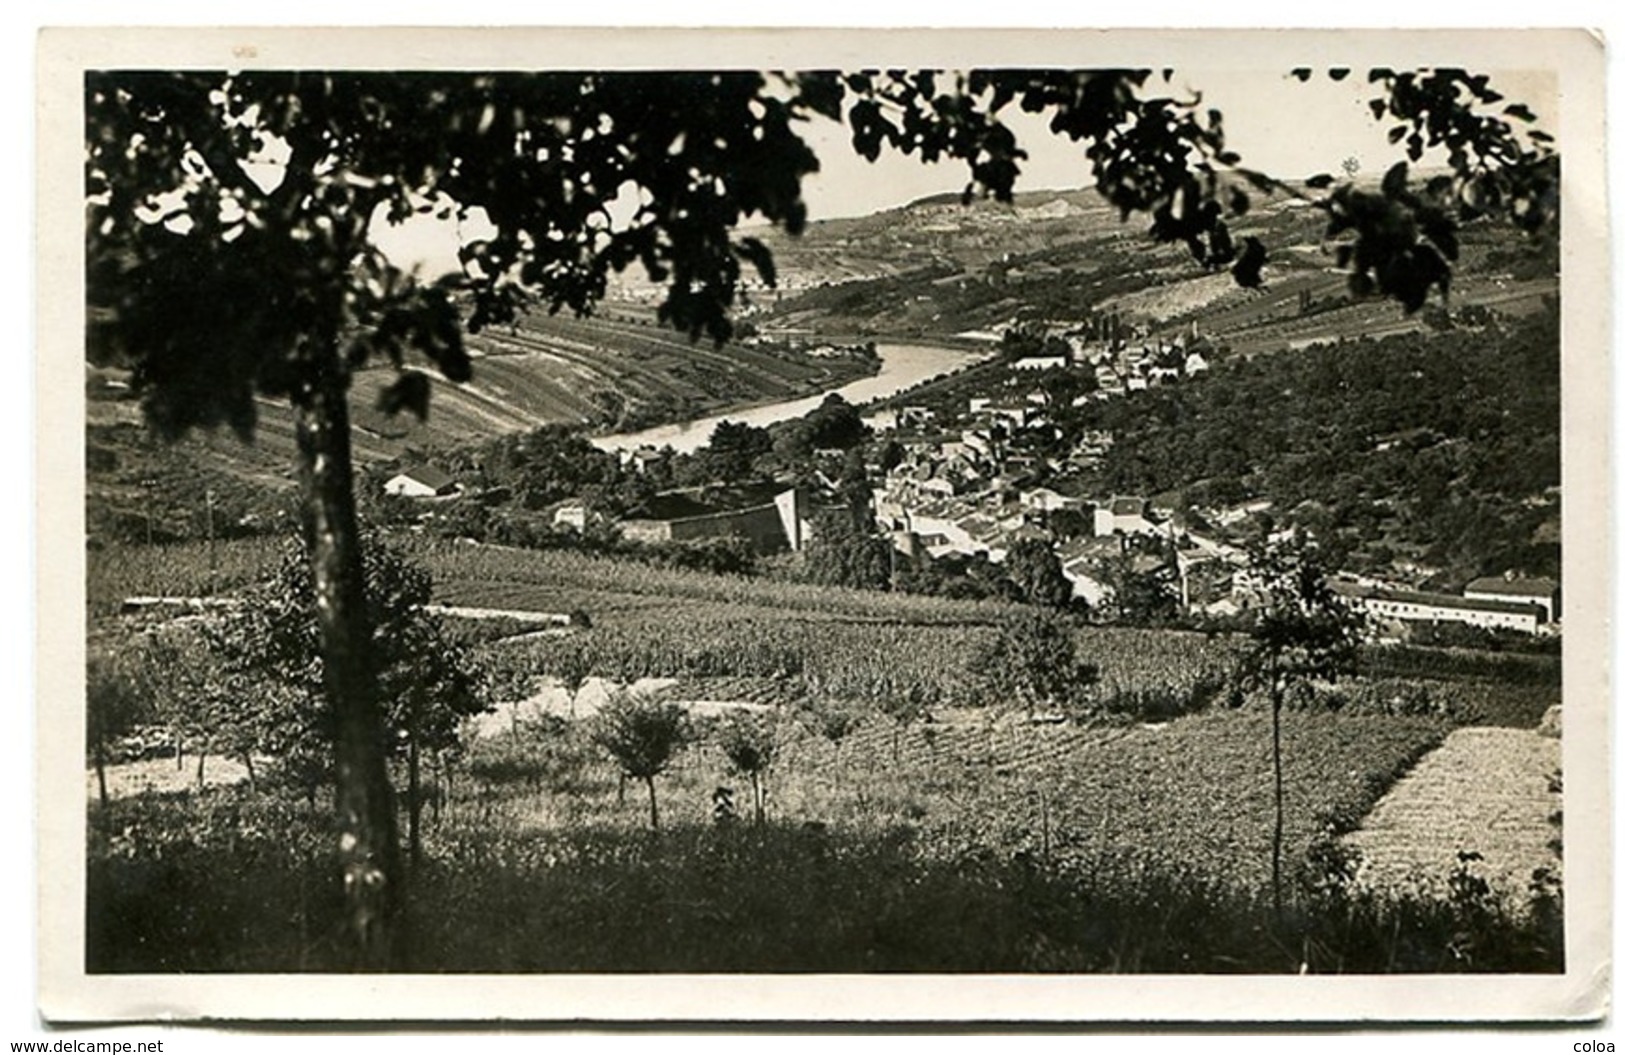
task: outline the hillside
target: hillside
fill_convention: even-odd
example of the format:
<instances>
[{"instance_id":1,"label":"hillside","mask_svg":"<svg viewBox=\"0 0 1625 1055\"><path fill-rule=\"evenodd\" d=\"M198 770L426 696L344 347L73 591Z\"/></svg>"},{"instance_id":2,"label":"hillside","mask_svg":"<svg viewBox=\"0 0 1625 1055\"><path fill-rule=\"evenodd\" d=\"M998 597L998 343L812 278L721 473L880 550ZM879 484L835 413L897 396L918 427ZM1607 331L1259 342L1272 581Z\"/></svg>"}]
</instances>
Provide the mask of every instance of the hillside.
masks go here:
<instances>
[{"instance_id":1,"label":"hillside","mask_svg":"<svg viewBox=\"0 0 1625 1055\"><path fill-rule=\"evenodd\" d=\"M1136 224L1122 222L1092 190L1026 192L1009 205L930 198L868 217L814 223L797 239L775 232L766 236L779 264L779 290L764 295L756 317L765 330L934 335L995 329L1021 318L1065 324L1109 312L1158 332L1192 325L1245 351L1273 350L1346 335L1414 332L1424 326L1423 312L1409 317L1391 300L1353 298L1323 236L1324 214L1287 193L1255 201L1251 212L1232 226L1235 237L1258 236L1271 250L1261 289L1241 289L1224 273L1206 274L1181 246L1157 245ZM1452 288L1451 310L1479 307L1515 315L1538 310L1542 297L1556 292L1554 246L1531 247L1510 229L1470 223L1461 232L1462 254Z\"/></svg>"},{"instance_id":2,"label":"hillside","mask_svg":"<svg viewBox=\"0 0 1625 1055\"><path fill-rule=\"evenodd\" d=\"M1022 193L1009 205L934 197L874 215L815 223L800 237L763 231L778 260L779 289L753 291L739 316L744 329L804 341L808 334L896 338L994 332L1016 320L1033 320L1051 329L1084 327L1108 314L1154 335L1196 330L1230 353L1245 356L1355 338L1432 334L1440 329L1478 330L1492 320L1509 328L1557 291L1552 247L1531 247L1507 229L1467 225L1448 312L1434 305L1412 316L1387 299L1354 299L1321 240L1320 213L1294 197L1258 201L1235 233L1263 238L1272 252L1262 289L1241 289L1225 273L1203 274L1181 247L1157 246L1135 225L1122 223L1092 190ZM622 430L826 390L873 368L861 357L816 357L775 342L694 343L654 324L653 290L625 286L594 320L538 316L470 338L475 380L459 386L435 379L429 419L386 418L374 406L392 372L373 368L357 375L352 403L356 460L361 468L556 423ZM263 400L253 447L225 435L196 437L174 448L159 448L139 428L139 411L116 371L91 376L88 451L92 536L198 538L210 531L208 503L193 497L212 491L216 534L244 530L285 513L294 457L294 427L286 406ZM1359 559L1376 567L1395 555L1461 578L1490 555L1522 565L1555 562L1555 527L1520 495L1488 506L1445 504L1427 516L1350 537ZM1303 459L1280 460L1259 439L1288 442L1272 428L1253 432L1220 451L1251 451L1244 472L1233 465L1217 490L1281 492L1293 505L1318 495L1302 481L1285 481ZM1119 447L1109 484L1150 494L1202 484L1212 473L1146 469L1168 437L1131 429L1135 444ZM1486 553L1484 528L1468 528L1482 513L1501 522ZM1186 467L1209 463L1214 436L1186 462ZM1266 382L1237 375L1229 390L1256 390ZM956 392L979 383L980 373L950 381ZM1132 423L1138 402L1113 413ZM1409 504L1408 492L1384 500Z\"/></svg>"},{"instance_id":3,"label":"hillside","mask_svg":"<svg viewBox=\"0 0 1625 1055\"><path fill-rule=\"evenodd\" d=\"M1084 426L1112 430L1121 439L1105 456L1099 475L1106 491L1138 494L1179 493L1192 504L1219 507L1258 496L1272 501L1276 523L1302 523L1330 541L1360 570L1409 575L1424 584L1457 588L1473 577L1512 569L1556 578L1561 573L1561 406L1558 319L1554 309L1510 326L1332 343L1276 355L1228 360L1196 383L1137 392L1086 411Z\"/></svg>"},{"instance_id":4,"label":"hillside","mask_svg":"<svg viewBox=\"0 0 1625 1055\"><path fill-rule=\"evenodd\" d=\"M433 374L429 417L421 422L407 414L392 418L376 410L379 392L394 378L393 370L377 366L357 373L352 387L352 443L358 467L555 423L624 430L698 416L725 408L815 394L872 371L872 361L857 357L813 357L783 346L733 344L720 348L656 327L646 314L625 306L601 318L583 319L538 315L467 338L474 362L474 380L456 385ZM294 420L286 402L262 398L252 445L226 433L197 435L171 447L147 435L124 371L93 368L87 380L87 479L92 537L113 531L126 538L154 538L204 537L204 491L216 493L216 532L244 529L286 507L278 493L291 487L295 452Z\"/></svg>"}]
</instances>

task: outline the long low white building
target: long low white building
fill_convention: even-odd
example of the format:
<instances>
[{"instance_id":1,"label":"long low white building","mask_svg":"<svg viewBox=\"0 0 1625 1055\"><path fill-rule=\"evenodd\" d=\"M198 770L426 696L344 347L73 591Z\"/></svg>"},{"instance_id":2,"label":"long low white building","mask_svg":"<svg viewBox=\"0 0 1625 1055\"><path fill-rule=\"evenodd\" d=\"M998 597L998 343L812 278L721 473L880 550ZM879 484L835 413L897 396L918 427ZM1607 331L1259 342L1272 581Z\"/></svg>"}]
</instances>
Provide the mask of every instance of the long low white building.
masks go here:
<instances>
[{"instance_id":1,"label":"long low white building","mask_svg":"<svg viewBox=\"0 0 1625 1055\"><path fill-rule=\"evenodd\" d=\"M1532 601L1510 601L1391 589L1333 581L1330 588L1355 608L1374 618L1412 622L1453 622L1489 629L1512 630L1536 634L1546 622L1546 609Z\"/></svg>"},{"instance_id":2,"label":"long low white building","mask_svg":"<svg viewBox=\"0 0 1625 1055\"><path fill-rule=\"evenodd\" d=\"M1500 576L1475 579L1464 588L1463 594L1467 599L1536 604L1544 610L1546 621L1555 622L1561 620L1560 589L1558 583L1548 578L1524 578Z\"/></svg>"}]
</instances>

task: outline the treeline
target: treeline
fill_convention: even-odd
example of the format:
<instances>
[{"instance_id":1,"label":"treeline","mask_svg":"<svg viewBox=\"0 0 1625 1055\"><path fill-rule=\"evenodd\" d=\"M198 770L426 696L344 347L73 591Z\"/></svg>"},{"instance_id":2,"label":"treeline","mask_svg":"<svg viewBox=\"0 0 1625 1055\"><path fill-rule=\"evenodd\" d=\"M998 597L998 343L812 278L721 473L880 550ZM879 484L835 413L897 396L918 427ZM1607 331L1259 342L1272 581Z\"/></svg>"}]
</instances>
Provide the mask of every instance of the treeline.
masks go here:
<instances>
[{"instance_id":1,"label":"treeline","mask_svg":"<svg viewBox=\"0 0 1625 1055\"><path fill-rule=\"evenodd\" d=\"M618 522L650 514L667 492L682 491L697 501L728 508L765 501L768 493L799 485L819 503L848 508L869 494L862 453L870 432L855 408L833 393L805 416L765 428L723 421L708 444L688 454L669 451L639 468L595 447L580 431L557 424L423 456L422 460L451 474L463 491L456 499L434 503L386 494L385 484L402 466L385 462L367 468L360 491L367 516L381 526L413 528L433 535L535 549L571 549L661 567L735 575L756 573L759 555L746 538L724 537L678 542L642 542L622 537ZM563 504L581 505L581 523L562 523L554 514Z\"/></svg>"},{"instance_id":2,"label":"treeline","mask_svg":"<svg viewBox=\"0 0 1625 1055\"><path fill-rule=\"evenodd\" d=\"M298 521L294 490L223 469L208 460L213 452L200 440L178 445L166 444L139 424L89 424L86 429L86 543L93 548L119 543L159 545L289 532ZM230 451L222 458L255 457L254 451Z\"/></svg>"},{"instance_id":3,"label":"treeline","mask_svg":"<svg viewBox=\"0 0 1625 1055\"><path fill-rule=\"evenodd\" d=\"M1178 493L1190 504L1220 506L1259 496L1274 501L1275 518L1309 527L1349 566L1380 571L1408 559L1439 569L1440 585L1455 586L1474 576L1512 570L1555 576L1560 572L1560 349L1557 306L1549 303L1545 311L1505 329L1358 340L1224 363L1200 383L1152 389L1089 408L1083 426L1113 430L1119 438L1100 467L1104 488L1123 493Z\"/></svg>"}]
</instances>

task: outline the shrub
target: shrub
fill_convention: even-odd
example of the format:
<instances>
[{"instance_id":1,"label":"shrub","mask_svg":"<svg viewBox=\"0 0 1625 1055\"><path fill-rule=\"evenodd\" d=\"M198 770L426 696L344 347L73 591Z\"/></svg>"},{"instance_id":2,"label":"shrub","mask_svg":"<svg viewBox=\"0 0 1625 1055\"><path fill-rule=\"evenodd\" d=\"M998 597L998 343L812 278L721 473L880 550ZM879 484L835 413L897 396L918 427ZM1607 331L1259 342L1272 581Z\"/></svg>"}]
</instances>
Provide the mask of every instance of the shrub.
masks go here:
<instances>
[{"instance_id":1,"label":"shrub","mask_svg":"<svg viewBox=\"0 0 1625 1055\"><path fill-rule=\"evenodd\" d=\"M774 761L779 745L776 713L767 715L746 712L729 714L718 726L717 740L734 771L747 777L751 782L755 819L758 826L765 820L765 776Z\"/></svg>"},{"instance_id":2,"label":"shrub","mask_svg":"<svg viewBox=\"0 0 1625 1055\"><path fill-rule=\"evenodd\" d=\"M624 691L616 693L592 720L591 738L613 757L625 775L644 781L649 795L651 829L659 829L659 817L654 778L666 770L677 753L693 739L693 732L687 711L676 703L662 703Z\"/></svg>"},{"instance_id":3,"label":"shrub","mask_svg":"<svg viewBox=\"0 0 1625 1055\"><path fill-rule=\"evenodd\" d=\"M1103 696L1098 705L1102 714L1144 722L1161 722L1206 710L1227 686L1223 678L1213 674L1203 674L1188 688L1163 685L1149 685L1137 687L1118 687Z\"/></svg>"}]
</instances>

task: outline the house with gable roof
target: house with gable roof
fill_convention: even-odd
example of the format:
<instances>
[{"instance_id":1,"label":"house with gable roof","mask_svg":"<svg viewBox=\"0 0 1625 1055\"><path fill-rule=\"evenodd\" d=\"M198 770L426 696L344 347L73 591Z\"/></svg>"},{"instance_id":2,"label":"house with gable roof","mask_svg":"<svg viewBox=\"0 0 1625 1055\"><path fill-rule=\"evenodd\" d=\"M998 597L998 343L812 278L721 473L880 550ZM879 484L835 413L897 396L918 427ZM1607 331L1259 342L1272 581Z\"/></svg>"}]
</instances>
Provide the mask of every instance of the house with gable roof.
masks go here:
<instances>
[{"instance_id":1,"label":"house with gable roof","mask_svg":"<svg viewBox=\"0 0 1625 1055\"><path fill-rule=\"evenodd\" d=\"M1147 499L1130 496L1113 496L1107 501L1098 505L1094 512L1094 533L1097 537L1132 534L1156 534L1157 528L1150 519Z\"/></svg>"},{"instance_id":2,"label":"house with gable roof","mask_svg":"<svg viewBox=\"0 0 1625 1055\"><path fill-rule=\"evenodd\" d=\"M461 488L454 478L444 471L429 465L420 465L401 471L384 482L383 489L386 494L412 498L439 498L452 497L461 493Z\"/></svg>"}]
</instances>

